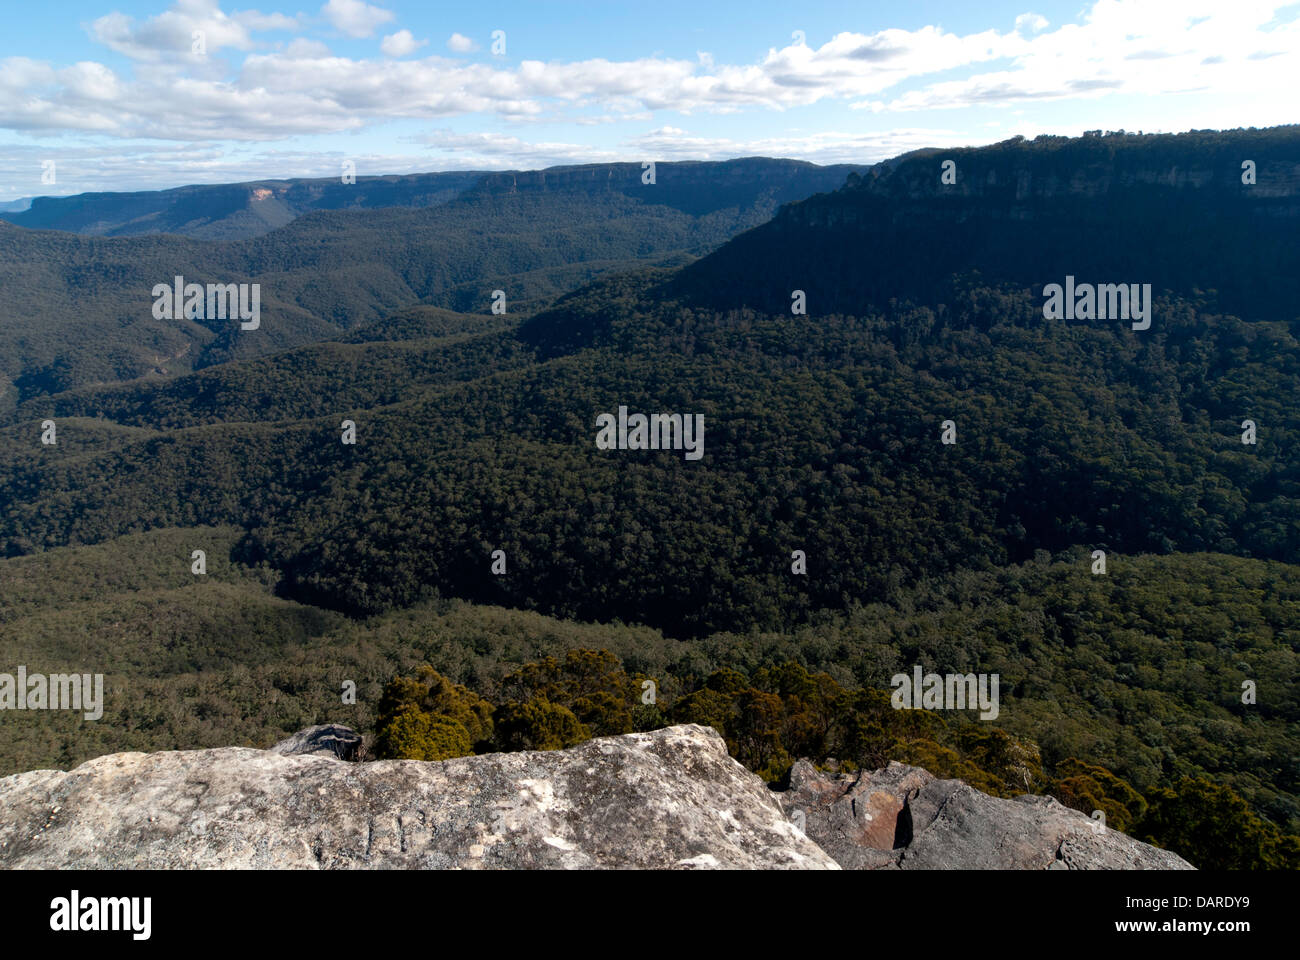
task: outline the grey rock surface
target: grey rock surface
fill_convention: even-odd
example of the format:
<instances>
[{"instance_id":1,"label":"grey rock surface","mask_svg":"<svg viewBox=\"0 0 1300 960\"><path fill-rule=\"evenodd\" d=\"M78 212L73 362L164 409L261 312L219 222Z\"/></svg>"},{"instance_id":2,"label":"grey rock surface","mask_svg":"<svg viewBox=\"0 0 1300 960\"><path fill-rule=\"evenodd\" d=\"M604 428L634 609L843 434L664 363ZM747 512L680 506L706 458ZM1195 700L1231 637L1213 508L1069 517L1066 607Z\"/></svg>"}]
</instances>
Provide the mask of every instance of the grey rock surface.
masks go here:
<instances>
[{"instance_id":1,"label":"grey rock surface","mask_svg":"<svg viewBox=\"0 0 1300 960\"><path fill-rule=\"evenodd\" d=\"M853 869L1195 869L1182 858L1108 828L1097 831L1093 820L1049 797L1024 795L1013 800L991 797L957 780L939 780L924 770L895 762L881 770L848 774L825 774L803 759L791 769L790 788L780 796L783 808L801 828L843 867Z\"/></svg>"},{"instance_id":2,"label":"grey rock surface","mask_svg":"<svg viewBox=\"0 0 1300 960\"><path fill-rule=\"evenodd\" d=\"M306 728L269 748L270 752L282 755L319 755L347 761L356 760L362 744L362 736L349 728L338 724L325 724Z\"/></svg>"},{"instance_id":3,"label":"grey rock surface","mask_svg":"<svg viewBox=\"0 0 1300 960\"><path fill-rule=\"evenodd\" d=\"M0 779L0 868L504 868L1192 869L1182 858L1108 829L1097 832L1091 819L1047 797L993 798L957 780L939 780L922 769L895 763L874 772L831 775L799 760L792 771L789 790L777 795L732 759L715 730L695 725L593 740L567 751L487 754L435 763L415 761L339 762L356 754L361 737L345 726L323 725L306 729L266 750L240 748L106 755L67 772L41 770Z\"/></svg>"},{"instance_id":4,"label":"grey rock surface","mask_svg":"<svg viewBox=\"0 0 1300 960\"><path fill-rule=\"evenodd\" d=\"M489 754L440 762L400 761L341 763L328 751L303 753L340 737L306 731L271 750L236 748L106 755L65 772L42 770L0 779L0 868L838 868L836 862L794 827L763 783L728 756L723 739L709 727L682 725L652 732L597 739L566 751Z\"/></svg>"}]
</instances>

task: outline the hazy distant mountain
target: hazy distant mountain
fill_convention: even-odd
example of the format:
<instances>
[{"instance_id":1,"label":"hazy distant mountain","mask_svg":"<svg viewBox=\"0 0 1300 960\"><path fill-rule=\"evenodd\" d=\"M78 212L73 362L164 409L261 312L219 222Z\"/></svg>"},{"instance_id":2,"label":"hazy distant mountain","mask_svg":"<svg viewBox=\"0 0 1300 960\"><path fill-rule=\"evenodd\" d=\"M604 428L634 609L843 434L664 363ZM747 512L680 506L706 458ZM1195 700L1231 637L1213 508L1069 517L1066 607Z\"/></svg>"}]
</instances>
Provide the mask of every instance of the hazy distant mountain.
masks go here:
<instances>
[{"instance_id":1,"label":"hazy distant mountain","mask_svg":"<svg viewBox=\"0 0 1300 960\"><path fill-rule=\"evenodd\" d=\"M121 237L168 233L204 240L232 241L260 236L312 211L436 207L474 189L494 195L571 188L580 183L583 189L611 188L630 196L644 196L640 164L605 164L503 172L464 171L356 178L355 184L344 184L341 178L270 180L234 184L194 185L158 191L87 193L64 197L38 197L0 205L0 218L30 229L60 230L91 236ZM746 207L763 198L775 204L801 199L816 191L840 186L849 172L865 170L863 165L844 164L822 167L800 162L753 158L735 161L662 163L657 167L674 173L662 182L677 208L694 216L731 206ZM683 177L694 184L695 193L681 192Z\"/></svg>"},{"instance_id":2,"label":"hazy distant mountain","mask_svg":"<svg viewBox=\"0 0 1300 960\"><path fill-rule=\"evenodd\" d=\"M446 174L444 186L473 182L438 206L314 210L262 236L217 244L171 235L106 238L0 226L0 376L10 378L20 398L87 384L162 375L331 338L346 330L420 301L468 312L489 310L492 290L504 291L511 315L518 316L606 272L648 264L680 264L769 219L781 204L839 186L856 167L753 158L722 163L659 163L654 184L643 183L641 164L606 164L487 175ZM258 282L264 321L256 333L243 335L232 321L159 320L152 315L152 288L179 276L198 283ZM368 197L375 202L436 198L427 178L396 178L354 187L332 184L291 188L334 198ZM159 216L192 222L183 202L170 202L168 192L112 201L143 222L150 204L165 204ZM220 196L244 203L249 189L240 187L194 188L190 199Z\"/></svg>"},{"instance_id":3,"label":"hazy distant mountain","mask_svg":"<svg viewBox=\"0 0 1300 960\"><path fill-rule=\"evenodd\" d=\"M61 230L93 236L135 236L165 232L205 240L236 240L259 236L313 210L370 209L385 207L425 208L447 202L484 175L480 172L466 171L399 176L357 177L355 184L344 184L341 178L270 180L234 184L194 185L157 191L87 193L63 197L40 197L7 211L3 218L26 228Z\"/></svg>"}]
</instances>

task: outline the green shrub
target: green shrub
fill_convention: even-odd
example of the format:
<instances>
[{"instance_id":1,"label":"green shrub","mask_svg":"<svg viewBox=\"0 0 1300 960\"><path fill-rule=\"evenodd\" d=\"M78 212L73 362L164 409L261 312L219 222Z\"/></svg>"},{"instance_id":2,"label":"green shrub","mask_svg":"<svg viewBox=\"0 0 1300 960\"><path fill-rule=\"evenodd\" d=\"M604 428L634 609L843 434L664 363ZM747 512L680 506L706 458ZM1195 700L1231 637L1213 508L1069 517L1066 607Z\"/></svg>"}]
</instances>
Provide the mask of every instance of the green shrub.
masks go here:
<instances>
[{"instance_id":1,"label":"green shrub","mask_svg":"<svg viewBox=\"0 0 1300 960\"><path fill-rule=\"evenodd\" d=\"M506 751L527 750L554 750L567 748L591 738L591 731L567 708L539 696L522 703L512 702L499 706L494 715L496 739L499 748Z\"/></svg>"},{"instance_id":2,"label":"green shrub","mask_svg":"<svg viewBox=\"0 0 1300 960\"><path fill-rule=\"evenodd\" d=\"M376 736L376 752L379 757L387 759L411 759L429 761L439 761L473 754L473 745L470 734L463 724L447 716L429 714L410 704L405 704L395 714L384 718Z\"/></svg>"}]
</instances>

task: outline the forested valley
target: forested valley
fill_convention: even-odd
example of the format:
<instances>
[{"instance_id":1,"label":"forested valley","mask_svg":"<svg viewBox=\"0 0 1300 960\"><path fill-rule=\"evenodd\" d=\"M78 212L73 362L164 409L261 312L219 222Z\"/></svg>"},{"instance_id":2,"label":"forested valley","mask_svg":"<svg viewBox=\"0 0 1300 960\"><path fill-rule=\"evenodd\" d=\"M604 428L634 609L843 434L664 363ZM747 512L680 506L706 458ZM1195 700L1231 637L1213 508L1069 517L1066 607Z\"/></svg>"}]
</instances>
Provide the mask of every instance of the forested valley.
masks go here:
<instances>
[{"instance_id":1,"label":"forested valley","mask_svg":"<svg viewBox=\"0 0 1300 960\"><path fill-rule=\"evenodd\" d=\"M65 350L51 334L0 404L0 643L6 662L104 672L107 706L100 724L56 714L11 720L0 773L73 763L114 750L266 744L311 722L346 722L370 733L374 755L435 759L488 750L558 748L592 736L690 721L717 726L738 760L778 786L798 756L850 770L902 759L1000 795L1043 792L1206 866L1300 868L1300 313L1297 309L1300 127L1162 137L1042 138L952 154L975 186L942 196L938 154L930 150L851 175L841 188L782 207L770 221L710 246L696 221L674 242L597 271L598 247L564 264L542 243L539 281L504 315L489 312L489 291L508 274L458 275L327 310L310 284L292 298L315 332L277 332L279 347L240 348L238 330L213 335L200 368L135 379L96 374L93 342ZM890 708L890 677L920 664L928 671L999 674L1003 700L997 720ZM1153 284L1152 322L1045 320L1043 286L1066 278ZM705 454L597 448L596 416L619 409L703 415ZM364 214L314 213L285 228L299 231ZM605 236L568 198L557 219ZM1259 193L1240 185L1240 158L1260 164ZM85 267L111 274L127 247ZM1188 228L1199 216L1230 244ZM57 444L41 443L43 421L56 422ZM508 270L509 245L484 234ZM192 551L205 551L206 574L191 573Z\"/></svg>"}]
</instances>

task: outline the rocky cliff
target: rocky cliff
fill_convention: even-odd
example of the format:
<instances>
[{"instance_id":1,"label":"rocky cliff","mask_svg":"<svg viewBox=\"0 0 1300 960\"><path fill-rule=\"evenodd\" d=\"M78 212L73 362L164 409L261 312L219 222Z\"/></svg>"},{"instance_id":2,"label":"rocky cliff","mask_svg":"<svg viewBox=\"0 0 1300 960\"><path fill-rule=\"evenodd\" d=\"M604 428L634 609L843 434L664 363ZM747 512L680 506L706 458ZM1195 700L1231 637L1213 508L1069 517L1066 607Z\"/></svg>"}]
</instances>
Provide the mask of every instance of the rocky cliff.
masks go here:
<instances>
[{"instance_id":1,"label":"rocky cliff","mask_svg":"<svg viewBox=\"0 0 1300 960\"><path fill-rule=\"evenodd\" d=\"M789 315L793 289L807 292L808 319L840 313L860 316L900 299L930 306L953 303L952 277L977 272L985 284L1007 284L1036 291L1069 275L1103 278L1095 282L1150 282L1155 290L1198 296L1213 289L1215 308L1248 319L1291 319L1300 288L1300 247L1295 226L1300 216L1300 126L1168 135L1017 139L985 147L918 151L849 176L844 188L784 206L773 219L684 268L670 283L671 295L696 305L727 311L744 305L761 312Z\"/></svg>"},{"instance_id":2,"label":"rocky cliff","mask_svg":"<svg viewBox=\"0 0 1300 960\"><path fill-rule=\"evenodd\" d=\"M865 164L818 165L796 160L753 157L722 161L678 161L657 163L653 185L642 180L646 172L641 163L615 163L563 166L531 171L511 171L484 175L465 196L501 196L544 193L570 196L582 202L600 194L620 194L649 205L664 205L697 217L733 209L742 227L753 227L767 220L779 206L843 186L850 174L865 175L871 168Z\"/></svg>"},{"instance_id":3,"label":"rocky cliff","mask_svg":"<svg viewBox=\"0 0 1300 960\"><path fill-rule=\"evenodd\" d=\"M1109 831L1094 837L1088 819L1040 797L1006 802L898 763L868 776L828 777L801 763L782 799L727 755L724 741L710 728L684 724L658 731L592 740L568 751L490 754L435 763L412 761L348 762L360 740L351 730L334 726L312 728L268 750L237 748L104 756L66 772L41 770L0 779L0 868L724 868L835 869L839 867L1188 867L1181 859Z\"/></svg>"}]
</instances>

